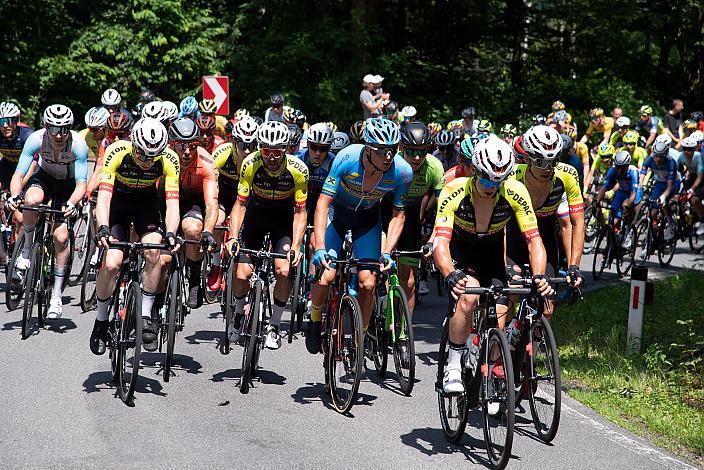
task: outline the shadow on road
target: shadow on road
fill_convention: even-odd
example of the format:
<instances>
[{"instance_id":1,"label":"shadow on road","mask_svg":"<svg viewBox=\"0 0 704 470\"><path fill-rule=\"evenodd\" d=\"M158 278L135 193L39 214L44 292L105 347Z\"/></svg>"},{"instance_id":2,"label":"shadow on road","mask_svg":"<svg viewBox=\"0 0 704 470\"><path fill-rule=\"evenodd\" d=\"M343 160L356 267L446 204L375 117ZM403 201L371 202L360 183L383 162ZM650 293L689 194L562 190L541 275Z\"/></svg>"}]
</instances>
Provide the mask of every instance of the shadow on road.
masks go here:
<instances>
[{"instance_id":1,"label":"shadow on road","mask_svg":"<svg viewBox=\"0 0 704 470\"><path fill-rule=\"evenodd\" d=\"M104 390L113 390L115 394L117 394L117 390L114 383L113 383L111 371L98 371L90 374L83 383L83 391L88 394L98 392Z\"/></svg>"},{"instance_id":2,"label":"shadow on road","mask_svg":"<svg viewBox=\"0 0 704 470\"><path fill-rule=\"evenodd\" d=\"M474 464L482 465L486 467L490 467L489 461L481 454L485 454L484 442L469 436L464 436L459 444L452 444L446 438L441 428L429 428L417 428L406 434L400 436L401 440L404 444L417 450L425 455L430 456L438 454L463 454L468 461ZM462 445L463 441L468 444Z\"/></svg>"},{"instance_id":3,"label":"shadow on road","mask_svg":"<svg viewBox=\"0 0 704 470\"><path fill-rule=\"evenodd\" d=\"M326 391L324 383L307 383L306 385L299 388L295 393L291 395L295 402L304 405L322 401L326 407L332 409L332 407L329 402L328 392ZM354 406L359 406L364 405L369 406L379 397L372 395L366 394L358 392ZM355 417L351 412L344 416L351 417Z\"/></svg>"},{"instance_id":4,"label":"shadow on road","mask_svg":"<svg viewBox=\"0 0 704 470\"><path fill-rule=\"evenodd\" d=\"M215 343L219 346L223 339L224 331L201 330L189 335L183 338L190 344Z\"/></svg>"},{"instance_id":5,"label":"shadow on road","mask_svg":"<svg viewBox=\"0 0 704 470\"><path fill-rule=\"evenodd\" d=\"M178 376L174 374L180 371L184 371L189 374L201 374L202 364L189 356L178 354L174 354L172 368L172 377ZM165 358L165 354L157 353L145 353L143 352L140 358L141 366L146 370L152 370L156 369L155 373L160 376L163 372L163 362Z\"/></svg>"},{"instance_id":6,"label":"shadow on road","mask_svg":"<svg viewBox=\"0 0 704 470\"><path fill-rule=\"evenodd\" d=\"M44 327L39 327L36 322L36 318L33 318L31 326L32 330L31 335L37 335L42 330L50 331L50 332L62 334L77 328L77 326L71 319L65 318L54 320L46 320ZM16 330L21 330L22 324L22 320L4 323L2 329L3 331Z\"/></svg>"}]
</instances>

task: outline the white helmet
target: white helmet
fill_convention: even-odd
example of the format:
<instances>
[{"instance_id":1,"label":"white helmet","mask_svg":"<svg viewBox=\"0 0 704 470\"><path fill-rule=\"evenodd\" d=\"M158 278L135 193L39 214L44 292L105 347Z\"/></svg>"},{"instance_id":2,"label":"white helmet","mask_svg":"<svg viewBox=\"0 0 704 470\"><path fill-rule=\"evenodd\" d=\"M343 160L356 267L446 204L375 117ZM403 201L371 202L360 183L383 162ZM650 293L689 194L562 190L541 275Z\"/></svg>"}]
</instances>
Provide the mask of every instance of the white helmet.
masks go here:
<instances>
[{"instance_id":1,"label":"white helmet","mask_svg":"<svg viewBox=\"0 0 704 470\"><path fill-rule=\"evenodd\" d=\"M332 144L334 136L334 134L332 130L327 123L320 122L313 125L308 129L308 136L307 141L310 143L314 143L319 145L328 146Z\"/></svg>"},{"instance_id":2,"label":"white helmet","mask_svg":"<svg viewBox=\"0 0 704 470\"><path fill-rule=\"evenodd\" d=\"M500 182L506 179L513 169L513 164L514 160L512 150L510 145L491 133L487 138L482 140L477 143L472 159L472 163L476 170L482 175L495 182Z\"/></svg>"},{"instance_id":3,"label":"white helmet","mask_svg":"<svg viewBox=\"0 0 704 470\"><path fill-rule=\"evenodd\" d=\"M121 97L118 91L113 88L108 89L102 94L101 101L104 106L116 106L120 105L121 101Z\"/></svg>"},{"instance_id":4,"label":"white helmet","mask_svg":"<svg viewBox=\"0 0 704 470\"><path fill-rule=\"evenodd\" d=\"M331 146L331 151L337 152L346 147L350 145L350 140L346 133L342 132L335 132Z\"/></svg>"},{"instance_id":5,"label":"white helmet","mask_svg":"<svg viewBox=\"0 0 704 470\"><path fill-rule=\"evenodd\" d=\"M408 118L415 117L417 113L416 107L412 106L406 106L402 108L401 113L404 117L404 118Z\"/></svg>"},{"instance_id":6,"label":"white helmet","mask_svg":"<svg viewBox=\"0 0 704 470\"><path fill-rule=\"evenodd\" d=\"M233 127L232 134L235 139L240 142L249 143L255 142L257 138L257 133L259 126L255 120L249 116L247 116L237 121Z\"/></svg>"},{"instance_id":7,"label":"white helmet","mask_svg":"<svg viewBox=\"0 0 704 470\"><path fill-rule=\"evenodd\" d=\"M616 120L615 124L617 128L628 127L632 124L629 118L625 116L621 116Z\"/></svg>"},{"instance_id":8,"label":"white helmet","mask_svg":"<svg viewBox=\"0 0 704 470\"><path fill-rule=\"evenodd\" d=\"M543 125L537 125L530 128L524 135L522 142L523 147L530 159L539 159L554 160L559 156L563 146L562 138L556 129Z\"/></svg>"},{"instance_id":9,"label":"white helmet","mask_svg":"<svg viewBox=\"0 0 704 470\"><path fill-rule=\"evenodd\" d=\"M259 126L257 134L257 139L260 146L270 148L286 148L289 140L289 133L287 125L281 122L275 121L268 121Z\"/></svg>"},{"instance_id":10,"label":"white helmet","mask_svg":"<svg viewBox=\"0 0 704 470\"><path fill-rule=\"evenodd\" d=\"M73 126L74 118L71 109L66 106L58 104L54 104L46 108L43 115L43 121L45 125L61 127Z\"/></svg>"},{"instance_id":11,"label":"white helmet","mask_svg":"<svg viewBox=\"0 0 704 470\"><path fill-rule=\"evenodd\" d=\"M162 101L161 104L163 109L161 118L160 119L161 122L169 122L177 118L178 118L179 110L176 104L170 101Z\"/></svg>"},{"instance_id":12,"label":"white helmet","mask_svg":"<svg viewBox=\"0 0 704 470\"><path fill-rule=\"evenodd\" d=\"M661 143L666 145L669 147L672 143L672 139L670 135L666 133L664 133L657 136L654 142L657 143Z\"/></svg>"},{"instance_id":13,"label":"white helmet","mask_svg":"<svg viewBox=\"0 0 704 470\"><path fill-rule=\"evenodd\" d=\"M681 147L684 149L694 149L697 147L698 143L691 135L681 140Z\"/></svg>"},{"instance_id":14,"label":"white helmet","mask_svg":"<svg viewBox=\"0 0 704 470\"><path fill-rule=\"evenodd\" d=\"M102 107L92 107L85 113L84 119L86 126L92 128L101 128L106 126L107 120L109 118L109 114L108 110Z\"/></svg>"},{"instance_id":15,"label":"white helmet","mask_svg":"<svg viewBox=\"0 0 704 470\"><path fill-rule=\"evenodd\" d=\"M670 147L669 143L665 143L667 142L662 140L660 141L656 140L653 144L652 149L652 153L659 156L662 155L667 155L669 151Z\"/></svg>"},{"instance_id":16,"label":"white helmet","mask_svg":"<svg viewBox=\"0 0 704 470\"><path fill-rule=\"evenodd\" d=\"M632 159L631 155L628 151L624 150L621 150L616 153L614 157L614 165L617 166L623 166L628 165L631 163Z\"/></svg>"},{"instance_id":17,"label":"white helmet","mask_svg":"<svg viewBox=\"0 0 704 470\"><path fill-rule=\"evenodd\" d=\"M14 118L20 116L20 110L14 103L10 102L0 102L0 118Z\"/></svg>"},{"instance_id":18,"label":"white helmet","mask_svg":"<svg viewBox=\"0 0 704 470\"><path fill-rule=\"evenodd\" d=\"M692 132L689 137L693 138L698 144L704 141L704 132L703 132L699 130Z\"/></svg>"},{"instance_id":19,"label":"white helmet","mask_svg":"<svg viewBox=\"0 0 704 470\"><path fill-rule=\"evenodd\" d=\"M162 115L163 111L163 106L162 102L157 101L153 101L144 105L141 113L141 117L149 117L154 119L161 120Z\"/></svg>"},{"instance_id":20,"label":"white helmet","mask_svg":"<svg viewBox=\"0 0 704 470\"><path fill-rule=\"evenodd\" d=\"M131 133L131 140L134 146L144 154L150 157L155 157L162 153L168 144L168 134L166 129L162 123L155 119L146 117L137 121L133 127Z\"/></svg>"}]
</instances>

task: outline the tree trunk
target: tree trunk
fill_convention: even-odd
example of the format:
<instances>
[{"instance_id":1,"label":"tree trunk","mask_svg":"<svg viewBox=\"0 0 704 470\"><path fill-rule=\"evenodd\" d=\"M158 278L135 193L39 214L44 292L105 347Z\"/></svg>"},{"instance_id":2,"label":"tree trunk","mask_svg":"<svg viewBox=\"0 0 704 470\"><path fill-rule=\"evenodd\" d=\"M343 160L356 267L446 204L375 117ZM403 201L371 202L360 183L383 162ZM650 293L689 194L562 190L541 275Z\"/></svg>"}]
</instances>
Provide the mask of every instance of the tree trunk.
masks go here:
<instances>
[{"instance_id":1,"label":"tree trunk","mask_svg":"<svg viewBox=\"0 0 704 470\"><path fill-rule=\"evenodd\" d=\"M524 82L523 72L524 56L526 49L528 10L527 6L524 0L507 0L506 19L507 31L513 31L512 52L510 67L511 80L513 87L520 87Z\"/></svg>"}]
</instances>

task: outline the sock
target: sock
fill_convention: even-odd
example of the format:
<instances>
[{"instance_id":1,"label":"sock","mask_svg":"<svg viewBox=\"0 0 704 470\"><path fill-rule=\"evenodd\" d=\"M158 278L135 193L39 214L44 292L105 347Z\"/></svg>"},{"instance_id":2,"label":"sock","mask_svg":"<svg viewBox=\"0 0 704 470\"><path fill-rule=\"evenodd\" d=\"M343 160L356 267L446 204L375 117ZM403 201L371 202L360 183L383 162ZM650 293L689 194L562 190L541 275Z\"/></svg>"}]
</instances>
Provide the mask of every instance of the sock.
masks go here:
<instances>
[{"instance_id":1,"label":"sock","mask_svg":"<svg viewBox=\"0 0 704 470\"><path fill-rule=\"evenodd\" d=\"M322 305L318 306L312 305L311 312L311 320L315 322L321 322L322 320L322 311L323 307Z\"/></svg>"},{"instance_id":2,"label":"sock","mask_svg":"<svg viewBox=\"0 0 704 470\"><path fill-rule=\"evenodd\" d=\"M239 297L235 296L235 315L238 316L243 314L246 301L246 296Z\"/></svg>"},{"instance_id":3,"label":"sock","mask_svg":"<svg viewBox=\"0 0 704 470\"><path fill-rule=\"evenodd\" d=\"M190 275L189 278L189 287L191 288L200 285L201 267L201 261L197 261L187 260Z\"/></svg>"},{"instance_id":4,"label":"sock","mask_svg":"<svg viewBox=\"0 0 704 470\"><path fill-rule=\"evenodd\" d=\"M447 369L461 369L461 357L465 346L464 344L458 345L450 342L449 349Z\"/></svg>"},{"instance_id":5,"label":"sock","mask_svg":"<svg viewBox=\"0 0 704 470\"><path fill-rule=\"evenodd\" d=\"M65 265L61 266L56 265L54 269L54 283L52 291L52 298L56 298L60 299L62 295L62 291L63 285L66 266Z\"/></svg>"},{"instance_id":6,"label":"sock","mask_svg":"<svg viewBox=\"0 0 704 470\"><path fill-rule=\"evenodd\" d=\"M212 265L215 266L221 266L221 262L222 258L221 255L220 250L216 251L215 251L211 254L212 258Z\"/></svg>"},{"instance_id":7,"label":"sock","mask_svg":"<svg viewBox=\"0 0 704 470\"><path fill-rule=\"evenodd\" d=\"M35 226L28 227L30 226L24 225L25 238L24 245L22 251L22 257L29 259L30 253L34 238Z\"/></svg>"},{"instance_id":8,"label":"sock","mask_svg":"<svg viewBox=\"0 0 704 470\"><path fill-rule=\"evenodd\" d=\"M274 303L272 307L272 315L270 321L270 325L278 327L280 325L285 305L286 305L286 301L282 302L274 298Z\"/></svg>"},{"instance_id":9,"label":"sock","mask_svg":"<svg viewBox=\"0 0 704 470\"><path fill-rule=\"evenodd\" d=\"M96 319L99 321L106 321L109 319L110 299L103 300L101 299L97 299L97 312Z\"/></svg>"},{"instance_id":10,"label":"sock","mask_svg":"<svg viewBox=\"0 0 704 470\"><path fill-rule=\"evenodd\" d=\"M151 313L152 307L154 303L155 298L155 294L146 292L142 289L142 307L141 311L143 316L141 317L151 319Z\"/></svg>"}]
</instances>

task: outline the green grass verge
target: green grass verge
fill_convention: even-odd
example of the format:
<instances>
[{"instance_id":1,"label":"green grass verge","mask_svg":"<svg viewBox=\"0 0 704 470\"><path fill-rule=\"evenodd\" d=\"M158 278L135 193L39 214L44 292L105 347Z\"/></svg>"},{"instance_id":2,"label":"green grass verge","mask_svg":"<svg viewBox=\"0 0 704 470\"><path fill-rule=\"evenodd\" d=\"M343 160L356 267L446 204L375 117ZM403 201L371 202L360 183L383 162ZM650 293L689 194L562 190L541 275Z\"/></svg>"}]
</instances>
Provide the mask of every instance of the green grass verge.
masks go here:
<instances>
[{"instance_id":1,"label":"green grass verge","mask_svg":"<svg viewBox=\"0 0 704 470\"><path fill-rule=\"evenodd\" d=\"M561 306L552 321L559 347L563 387L568 394L620 425L638 434L647 436L659 445L704 464L704 272L685 271L677 276L656 282L654 306L645 306L645 312L641 355L626 355L626 344L629 286L624 284L588 293L584 301L572 306Z\"/></svg>"}]
</instances>

